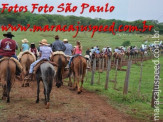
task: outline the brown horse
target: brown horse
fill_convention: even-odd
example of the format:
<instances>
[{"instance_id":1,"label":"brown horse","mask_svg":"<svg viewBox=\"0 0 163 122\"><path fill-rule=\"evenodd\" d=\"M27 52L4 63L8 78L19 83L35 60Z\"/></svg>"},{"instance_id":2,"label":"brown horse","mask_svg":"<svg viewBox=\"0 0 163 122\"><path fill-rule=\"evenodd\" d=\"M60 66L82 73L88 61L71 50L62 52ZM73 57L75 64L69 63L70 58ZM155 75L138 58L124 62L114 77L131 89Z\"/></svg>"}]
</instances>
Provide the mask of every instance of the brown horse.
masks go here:
<instances>
[{"instance_id":1,"label":"brown horse","mask_svg":"<svg viewBox=\"0 0 163 122\"><path fill-rule=\"evenodd\" d=\"M74 91L77 87L78 93L79 95L82 91L82 87L84 80L85 75L86 73L87 63L86 59L82 56L79 55L79 56L74 57L71 63L70 70L69 81L71 84L71 74L73 74L74 80L74 84L73 89ZM79 84L81 81L81 86L79 86Z\"/></svg>"},{"instance_id":2,"label":"brown horse","mask_svg":"<svg viewBox=\"0 0 163 122\"><path fill-rule=\"evenodd\" d=\"M62 54L56 54L51 56L51 61L56 63L58 67L57 69L57 73L55 77L56 82L61 82L63 85L63 80L62 82L63 77L62 79L65 69L66 65L67 67L68 62L66 56Z\"/></svg>"},{"instance_id":3,"label":"brown horse","mask_svg":"<svg viewBox=\"0 0 163 122\"><path fill-rule=\"evenodd\" d=\"M117 60L118 60L118 65L119 63L118 69L121 69L122 63L125 53L118 53L114 52L113 57L113 61L115 65Z\"/></svg>"},{"instance_id":4,"label":"brown horse","mask_svg":"<svg viewBox=\"0 0 163 122\"><path fill-rule=\"evenodd\" d=\"M30 66L35 60L34 56L29 53L24 53L26 54L23 54L20 60L21 66L22 64L23 70L21 76L21 77L23 81L23 82L22 86L24 86L22 87L27 86L27 81L23 79L29 74L29 70Z\"/></svg>"},{"instance_id":5,"label":"brown horse","mask_svg":"<svg viewBox=\"0 0 163 122\"><path fill-rule=\"evenodd\" d=\"M111 52L107 52L103 54L103 59L104 57L106 68L108 64L107 65L109 58L110 60L112 56L112 52L110 51Z\"/></svg>"},{"instance_id":6,"label":"brown horse","mask_svg":"<svg viewBox=\"0 0 163 122\"><path fill-rule=\"evenodd\" d=\"M3 90L2 99L5 99L7 96L7 103L11 102L10 101L10 91L12 86L15 81L16 69L16 64L13 60L9 58L6 58L0 62L0 70L1 68L0 73L0 77L2 85Z\"/></svg>"}]
</instances>

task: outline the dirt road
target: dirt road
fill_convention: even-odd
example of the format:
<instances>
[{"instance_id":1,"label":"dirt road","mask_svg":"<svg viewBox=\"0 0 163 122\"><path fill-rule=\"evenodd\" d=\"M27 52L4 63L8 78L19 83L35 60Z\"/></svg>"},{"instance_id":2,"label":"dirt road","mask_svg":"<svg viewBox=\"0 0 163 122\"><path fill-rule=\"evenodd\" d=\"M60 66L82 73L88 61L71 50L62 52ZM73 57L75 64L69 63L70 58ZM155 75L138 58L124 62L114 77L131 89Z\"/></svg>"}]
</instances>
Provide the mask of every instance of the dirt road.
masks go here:
<instances>
[{"instance_id":1,"label":"dirt road","mask_svg":"<svg viewBox=\"0 0 163 122\"><path fill-rule=\"evenodd\" d=\"M14 85L11 92L11 101L8 105L5 101L0 100L0 122L4 122L8 121L10 122L27 121L42 122L47 121L47 122L51 121L58 122L108 122L136 122L139 120L136 120L129 116L120 112L112 107L106 102L106 98L100 96L94 93L89 92L85 90L79 95L78 95L76 91L70 91L68 86L63 86L60 88L56 88L54 85L51 94L50 105L50 109L45 109L44 101L43 88L44 87L41 87L40 98L40 103L36 104L35 102L36 98L36 83L32 83L30 87L21 87L21 84L17 81ZM2 93L2 89L0 85L0 96Z\"/></svg>"}]
</instances>

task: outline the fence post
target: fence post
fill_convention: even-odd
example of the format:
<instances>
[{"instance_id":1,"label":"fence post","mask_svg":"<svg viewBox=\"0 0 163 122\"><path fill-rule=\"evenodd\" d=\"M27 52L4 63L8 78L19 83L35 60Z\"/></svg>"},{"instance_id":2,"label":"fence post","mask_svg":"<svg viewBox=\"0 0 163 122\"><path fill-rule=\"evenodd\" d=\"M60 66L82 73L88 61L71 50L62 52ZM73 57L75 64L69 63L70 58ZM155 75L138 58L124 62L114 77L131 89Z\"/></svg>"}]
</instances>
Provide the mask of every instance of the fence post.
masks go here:
<instances>
[{"instance_id":1,"label":"fence post","mask_svg":"<svg viewBox=\"0 0 163 122\"><path fill-rule=\"evenodd\" d=\"M96 58L94 58L93 61L92 74L91 81L91 85L95 84L94 83L94 76L96 68Z\"/></svg>"},{"instance_id":2,"label":"fence post","mask_svg":"<svg viewBox=\"0 0 163 122\"><path fill-rule=\"evenodd\" d=\"M98 74L98 79L97 83L100 84L100 81L101 77L100 79L101 73L100 75L101 71L101 66L102 68L101 63L102 59L100 57L99 60L99 67L98 72L99 76Z\"/></svg>"},{"instance_id":3,"label":"fence post","mask_svg":"<svg viewBox=\"0 0 163 122\"><path fill-rule=\"evenodd\" d=\"M117 80L117 76L118 64L118 60L117 58L116 65L116 69L114 82L114 90L116 88Z\"/></svg>"},{"instance_id":4,"label":"fence post","mask_svg":"<svg viewBox=\"0 0 163 122\"><path fill-rule=\"evenodd\" d=\"M107 71L106 77L105 90L109 89L108 88L109 77L109 73L111 68L111 60L109 58L108 62Z\"/></svg>"},{"instance_id":5,"label":"fence post","mask_svg":"<svg viewBox=\"0 0 163 122\"><path fill-rule=\"evenodd\" d=\"M155 108L154 107L155 104L153 103L155 102L154 98L154 93L158 93L156 94L155 95L156 96L155 99L158 99L158 95L160 91L159 91L158 87L159 85L157 85L154 83L153 87L152 98L151 103L151 107ZM157 66L158 68L159 66L159 70L158 75L159 81L158 79L159 83L158 84L160 83L160 68L161 68L159 63Z\"/></svg>"},{"instance_id":6,"label":"fence post","mask_svg":"<svg viewBox=\"0 0 163 122\"><path fill-rule=\"evenodd\" d=\"M102 58L102 73L104 70L104 58Z\"/></svg>"},{"instance_id":7,"label":"fence post","mask_svg":"<svg viewBox=\"0 0 163 122\"><path fill-rule=\"evenodd\" d=\"M128 92L128 86L129 82L130 70L132 61L130 59L128 62L127 72L126 70L126 75L125 79L124 86L123 94L127 94Z\"/></svg>"},{"instance_id":8,"label":"fence post","mask_svg":"<svg viewBox=\"0 0 163 122\"><path fill-rule=\"evenodd\" d=\"M138 91L140 94L141 85L142 77L142 73L143 61L141 59L141 62L140 73L139 86Z\"/></svg>"},{"instance_id":9,"label":"fence post","mask_svg":"<svg viewBox=\"0 0 163 122\"><path fill-rule=\"evenodd\" d=\"M99 66L98 69L100 73L101 65L101 60L103 59L99 58Z\"/></svg>"}]
</instances>

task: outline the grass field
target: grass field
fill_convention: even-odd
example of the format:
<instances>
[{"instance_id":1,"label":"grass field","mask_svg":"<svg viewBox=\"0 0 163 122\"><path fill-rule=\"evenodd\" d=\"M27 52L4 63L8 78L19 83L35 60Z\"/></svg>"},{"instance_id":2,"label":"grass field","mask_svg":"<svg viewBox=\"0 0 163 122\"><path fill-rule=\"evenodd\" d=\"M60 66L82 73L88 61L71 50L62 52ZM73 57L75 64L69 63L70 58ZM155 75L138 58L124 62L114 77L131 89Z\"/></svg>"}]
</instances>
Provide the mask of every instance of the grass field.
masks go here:
<instances>
[{"instance_id":1,"label":"grass field","mask_svg":"<svg viewBox=\"0 0 163 122\"><path fill-rule=\"evenodd\" d=\"M89 78L88 78L87 82L84 83L84 87L88 90L96 92L101 95L107 96L108 98L108 102L115 107L121 111L125 112L131 115L144 120L152 120L151 116L153 116L153 110L150 106L154 77L154 68L153 70L154 65L152 61L150 60L143 63L143 74L142 81L141 94L138 94L137 89L138 91L138 85L140 73L140 67L139 63L137 64L133 64L131 68L131 74L129 84L129 91L128 95L124 96L123 95L123 89L125 77L125 72L123 71L118 71L117 84L117 90L113 90L113 83L109 81L109 88L108 90L104 90L104 86L106 77L106 72L101 73L101 80L100 84L95 83L92 87L90 84L90 79L91 75L92 74L88 73ZM154 39L152 39L152 35L146 34L137 34L133 33L127 34L122 33L115 35L104 33L95 33L94 37L92 39L91 37L91 33L79 33L77 37L75 38L71 37L76 33L71 33L65 32L67 33L57 32L58 33L50 32L34 32L36 33L28 32L22 32L18 31L12 33L16 36L13 39L17 41L20 47L21 45L21 40L25 38L27 38L28 39L30 43L34 42L38 45L39 41L40 41L44 38L48 40L49 43L52 43L54 40L54 35L59 35L61 40L65 38L67 38L72 45L75 45L76 40L80 40L84 49L83 54L85 54L85 50L92 47L97 45L101 48L103 47L110 46L114 48L121 45L124 41L130 41L131 45L135 45L139 46L147 40L152 43L153 43ZM160 102L162 105L160 105L160 116L161 118L161 115L163 120L163 95L161 92L160 94ZM162 80L163 78L162 73L163 75L163 57L160 58L161 64L161 78ZM113 80L114 78L115 70L111 70L110 78ZM3 33L6 33L0 31L0 39L3 39ZM163 93L163 84L161 79L160 88L161 89ZM98 73L96 72L95 79L96 83L98 78ZM163 35L160 35L160 40L163 40ZM125 68L127 67L122 67Z\"/></svg>"},{"instance_id":2,"label":"grass field","mask_svg":"<svg viewBox=\"0 0 163 122\"><path fill-rule=\"evenodd\" d=\"M152 108L151 107L151 102L153 86L154 78L154 66L153 61L149 60L144 62L143 63L142 84L141 85L141 91L140 95L138 92L138 88L140 75L140 63L132 65L129 83L129 91L127 95L123 97L123 91L124 83L126 72L122 71L118 71L117 82L117 86L115 91L114 87L114 83L113 82L109 82L109 86L108 90L104 90L104 88L106 77L106 72L101 73L101 80L100 84L96 83L98 82L98 71L96 72L95 77L95 83L92 87L90 84L91 80L91 73L87 74L89 75L89 79L84 84L84 88L88 89L88 90L96 92L101 95L104 95L108 97L108 102L121 111L126 112L131 115L142 120L146 120L146 121L154 119L152 117L154 113ZM162 119L163 121L163 95L161 92L160 94L160 119ZM115 72L116 71L112 69L110 73L110 80L114 80ZM161 79L160 83L160 90L163 91L163 84ZM161 68L161 73L160 71L161 78L162 80L163 79L162 72L163 74L163 69ZM161 63L161 67L163 66L163 57L160 58ZM124 70L127 67L123 67Z\"/></svg>"},{"instance_id":3,"label":"grass field","mask_svg":"<svg viewBox=\"0 0 163 122\"><path fill-rule=\"evenodd\" d=\"M38 46L39 41L40 41L44 38L48 40L49 44L50 43L54 42L54 35L59 35L61 41L62 40L65 38L67 38L72 45L76 45L75 44L77 40L81 41L81 43L83 47L83 54L85 54L85 50L94 46L98 46L97 45L101 48L108 46L110 46L113 48L117 47L115 46L119 46L125 41L130 41L131 43L131 45L135 45L139 46L147 40L150 42L152 42L156 39L151 39L152 35L146 34L139 34L131 33L129 34L121 33L114 35L113 35L109 33L95 33L94 37L92 39L91 36L92 32L79 32L78 36L75 38L73 38L73 34L74 36L75 32L33 32L24 32L18 31L12 33L16 36L13 39L17 41L20 47L21 45L21 40L25 38L29 39L29 43L35 42ZM0 31L0 39L3 39L3 33L6 33ZM161 34L160 36L160 40L163 40L163 36Z\"/></svg>"}]
</instances>

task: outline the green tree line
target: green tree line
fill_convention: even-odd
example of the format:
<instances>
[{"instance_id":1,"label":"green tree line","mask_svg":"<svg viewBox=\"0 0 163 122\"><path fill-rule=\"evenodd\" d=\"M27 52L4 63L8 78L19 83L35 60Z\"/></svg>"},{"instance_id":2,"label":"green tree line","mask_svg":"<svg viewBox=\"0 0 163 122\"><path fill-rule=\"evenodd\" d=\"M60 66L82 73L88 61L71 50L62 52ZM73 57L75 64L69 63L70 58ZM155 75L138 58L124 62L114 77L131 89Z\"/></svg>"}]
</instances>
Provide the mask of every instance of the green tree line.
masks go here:
<instances>
[{"instance_id":1,"label":"green tree line","mask_svg":"<svg viewBox=\"0 0 163 122\"><path fill-rule=\"evenodd\" d=\"M94 19L87 17L79 17L71 15L72 16L66 16L53 14L35 14L28 12L23 12L19 13L9 12L7 10L0 14L0 25L6 25L10 24L15 25L20 24L26 26L24 25L30 24L31 26L35 25L39 26L50 25L76 25L78 21L79 21L81 25L101 25L111 25L113 21L114 22L116 23L115 26L115 28L118 28L120 24L121 25L132 25L136 26L140 28L143 28L143 23L142 25L143 20L138 20L129 22L129 21L120 20L112 19L104 19L98 18ZM159 30L161 34L162 32L163 34L163 24L158 22L157 20L147 20L147 25L154 25L154 29ZM154 31L150 32L146 31L146 33L151 33ZM1 8L0 10L1 12Z\"/></svg>"}]
</instances>

